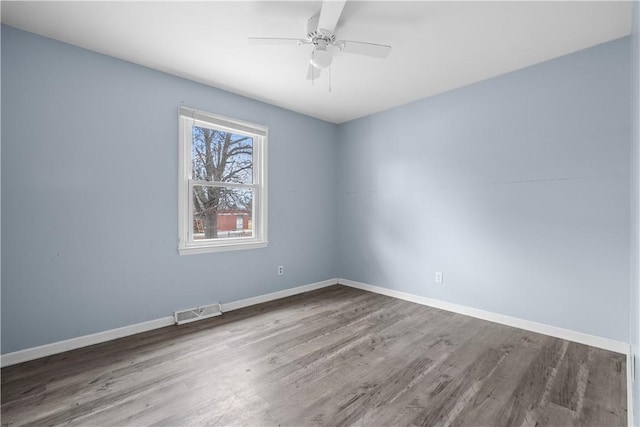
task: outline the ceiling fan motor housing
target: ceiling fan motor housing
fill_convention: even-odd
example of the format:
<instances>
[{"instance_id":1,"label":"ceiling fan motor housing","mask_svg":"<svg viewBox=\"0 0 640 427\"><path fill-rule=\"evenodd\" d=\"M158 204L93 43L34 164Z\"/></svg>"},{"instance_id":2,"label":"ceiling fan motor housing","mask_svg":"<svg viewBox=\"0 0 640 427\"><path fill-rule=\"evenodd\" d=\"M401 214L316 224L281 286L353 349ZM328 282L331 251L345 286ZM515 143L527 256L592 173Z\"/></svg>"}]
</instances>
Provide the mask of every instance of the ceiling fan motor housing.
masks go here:
<instances>
[{"instance_id":1,"label":"ceiling fan motor housing","mask_svg":"<svg viewBox=\"0 0 640 427\"><path fill-rule=\"evenodd\" d=\"M318 25L320 14L316 14L308 19L306 27L307 33L306 40L310 43L317 45L319 40L324 40L327 44L331 44L335 42L335 35L329 31L324 29L319 29Z\"/></svg>"}]
</instances>

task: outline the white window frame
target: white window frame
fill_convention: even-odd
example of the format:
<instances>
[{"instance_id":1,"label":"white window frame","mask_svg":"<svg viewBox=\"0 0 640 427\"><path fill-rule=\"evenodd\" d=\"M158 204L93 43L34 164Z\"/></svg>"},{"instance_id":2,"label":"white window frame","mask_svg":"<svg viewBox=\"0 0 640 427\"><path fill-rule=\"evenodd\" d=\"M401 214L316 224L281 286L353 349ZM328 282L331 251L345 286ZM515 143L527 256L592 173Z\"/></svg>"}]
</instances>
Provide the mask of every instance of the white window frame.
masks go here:
<instances>
[{"instance_id":1,"label":"white window frame","mask_svg":"<svg viewBox=\"0 0 640 427\"><path fill-rule=\"evenodd\" d=\"M179 233L178 240L178 253L182 255L261 248L266 247L268 243L267 234L267 150L268 128L262 125L241 121L185 107L179 107L179 141L178 224ZM231 183L217 184L209 182L194 181L192 173L192 127L195 125L253 137L253 184L239 184ZM191 194L193 185L203 185L243 188L253 188L253 210L252 214L253 234L252 238L242 237L219 238L206 240L194 240L193 235L193 198Z\"/></svg>"}]
</instances>

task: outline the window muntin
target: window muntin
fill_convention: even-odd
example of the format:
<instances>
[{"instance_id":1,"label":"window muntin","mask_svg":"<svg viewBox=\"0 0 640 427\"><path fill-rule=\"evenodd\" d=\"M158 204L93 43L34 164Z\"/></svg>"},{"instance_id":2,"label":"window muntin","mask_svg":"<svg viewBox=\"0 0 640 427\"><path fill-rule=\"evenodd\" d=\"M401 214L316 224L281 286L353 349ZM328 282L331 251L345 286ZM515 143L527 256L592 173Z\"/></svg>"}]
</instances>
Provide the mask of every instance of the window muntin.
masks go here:
<instances>
[{"instance_id":1,"label":"window muntin","mask_svg":"<svg viewBox=\"0 0 640 427\"><path fill-rule=\"evenodd\" d=\"M266 155L267 129L262 126L226 118L182 107L180 111L180 133L179 250L181 254L266 247Z\"/></svg>"}]
</instances>

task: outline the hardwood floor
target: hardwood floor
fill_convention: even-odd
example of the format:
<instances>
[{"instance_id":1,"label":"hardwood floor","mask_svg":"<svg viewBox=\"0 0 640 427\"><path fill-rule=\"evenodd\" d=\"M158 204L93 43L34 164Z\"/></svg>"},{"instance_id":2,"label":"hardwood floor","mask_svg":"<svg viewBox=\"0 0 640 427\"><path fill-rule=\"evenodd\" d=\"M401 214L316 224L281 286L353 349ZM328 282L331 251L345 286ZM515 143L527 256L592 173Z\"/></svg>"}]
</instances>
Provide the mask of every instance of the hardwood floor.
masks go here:
<instances>
[{"instance_id":1,"label":"hardwood floor","mask_svg":"<svg viewBox=\"0 0 640 427\"><path fill-rule=\"evenodd\" d=\"M332 287L228 313L222 316L178 327L168 327L2 369L1 407L2 425L149 425L172 426L195 425L253 425L474 426L610 426L627 425L625 356L602 350L346 287Z\"/></svg>"}]
</instances>

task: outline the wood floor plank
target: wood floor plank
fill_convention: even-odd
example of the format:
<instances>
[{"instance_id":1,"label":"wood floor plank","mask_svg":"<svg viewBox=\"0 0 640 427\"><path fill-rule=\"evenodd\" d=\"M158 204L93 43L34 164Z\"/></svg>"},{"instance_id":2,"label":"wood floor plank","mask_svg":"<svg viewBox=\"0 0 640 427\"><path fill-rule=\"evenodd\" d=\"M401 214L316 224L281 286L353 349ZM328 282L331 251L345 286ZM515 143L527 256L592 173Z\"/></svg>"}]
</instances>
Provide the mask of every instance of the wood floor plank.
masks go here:
<instances>
[{"instance_id":1,"label":"wood floor plank","mask_svg":"<svg viewBox=\"0 0 640 427\"><path fill-rule=\"evenodd\" d=\"M2 369L1 390L2 426L45 425L136 425L284 425L345 426L349 425L506 426L618 426L627 423L625 355L623 355L338 285L227 313L222 316L178 327L164 328Z\"/></svg>"},{"instance_id":2,"label":"wood floor plank","mask_svg":"<svg viewBox=\"0 0 640 427\"><path fill-rule=\"evenodd\" d=\"M508 413L503 409L509 405L511 398L521 383L522 375L536 358L538 352L542 346L540 340L543 336L512 328L508 328L505 332L500 334L504 339L498 344L503 345L512 344L507 357L492 376L487 379L473 400L467 407L465 413L459 415L452 425L458 426L467 425L481 425L504 426L508 425Z\"/></svg>"}]
</instances>

